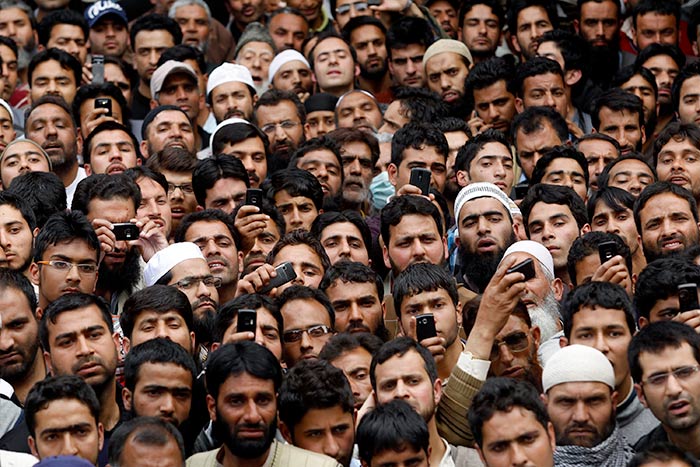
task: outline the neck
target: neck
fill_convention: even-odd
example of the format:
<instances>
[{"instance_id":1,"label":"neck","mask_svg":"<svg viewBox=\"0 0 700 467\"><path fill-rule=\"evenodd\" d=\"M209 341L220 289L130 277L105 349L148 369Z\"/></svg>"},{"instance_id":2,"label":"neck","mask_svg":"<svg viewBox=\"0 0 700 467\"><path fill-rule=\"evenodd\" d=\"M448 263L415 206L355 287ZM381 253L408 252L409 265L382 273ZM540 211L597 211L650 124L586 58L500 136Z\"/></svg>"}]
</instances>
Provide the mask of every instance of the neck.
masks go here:
<instances>
[{"instance_id":1,"label":"neck","mask_svg":"<svg viewBox=\"0 0 700 467\"><path fill-rule=\"evenodd\" d=\"M444 443L438 432L434 416L428 423L429 435L429 445L431 450L430 457L430 465L434 465L439 466L444 455L446 450Z\"/></svg>"},{"instance_id":2,"label":"neck","mask_svg":"<svg viewBox=\"0 0 700 467\"><path fill-rule=\"evenodd\" d=\"M333 88L321 89L321 92L324 92L332 95L336 97L340 97L347 92L348 92L354 89L354 83L352 82L347 85L348 86L342 87L337 87Z\"/></svg>"},{"instance_id":3,"label":"neck","mask_svg":"<svg viewBox=\"0 0 700 467\"><path fill-rule=\"evenodd\" d=\"M224 457L222 463L223 467L259 467L264 465L270 453L270 448L261 456L257 458L251 459L244 459L236 456L229 451L228 447L224 446Z\"/></svg>"},{"instance_id":4,"label":"neck","mask_svg":"<svg viewBox=\"0 0 700 467\"><path fill-rule=\"evenodd\" d=\"M632 384L633 384L631 376L628 375L621 384L617 387L615 389L617 392L620 399L618 404L618 408L622 404L626 402L628 396L629 396L632 389Z\"/></svg>"},{"instance_id":5,"label":"neck","mask_svg":"<svg viewBox=\"0 0 700 467\"><path fill-rule=\"evenodd\" d=\"M35 383L42 380L46 377L46 369L41 348L38 348L34 361L30 369L23 379L16 381L8 381L12 386L17 398L23 405L28 393Z\"/></svg>"},{"instance_id":6,"label":"neck","mask_svg":"<svg viewBox=\"0 0 700 467\"><path fill-rule=\"evenodd\" d=\"M460 355L464 348L458 335L454 342L447 348L442 359L440 359L437 365L438 373L439 378L444 382L451 375L452 371L456 365Z\"/></svg>"},{"instance_id":7,"label":"neck","mask_svg":"<svg viewBox=\"0 0 700 467\"><path fill-rule=\"evenodd\" d=\"M571 284L571 280L566 265L562 268L556 268L555 266L555 275L556 277L561 279L564 284Z\"/></svg>"},{"instance_id":8,"label":"neck","mask_svg":"<svg viewBox=\"0 0 700 467\"><path fill-rule=\"evenodd\" d=\"M700 457L700 432L700 424L696 424L696 425L686 430L680 431L673 431L664 426L666 432L672 445L676 446L682 450L690 453L697 458Z\"/></svg>"},{"instance_id":9,"label":"neck","mask_svg":"<svg viewBox=\"0 0 700 467\"><path fill-rule=\"evenodd\" d=\"M647 141L651 140L652 142L655 138L667 125L672 119L674 115L672 113L668 115L659 115L657 119L657 123L654 131L654 135L647 135Z\"/></svg>"},{"instance_id":10,"label":"neck","mask_svg":"<svg viewBox=\"0 0 700 467\"><path fill-rule=\"evenodd\" d=\"M647 262L644 256L642 247L640 246L635 253L632 258L633 269L633 273L638 275L646 266Z\"/></svg>"},{"instance_id":11,"label":"neck","mask_svg":"<svg viewBox=\"0 0 700 467\"><path fill-rule=\"evenodd\" d=\"M197 119L197 125L203 128L208 118L210 113L209 109L206 106L202 109L200 109Z\"/></svg>"},{"instance_id":12,"label":"neck","mask_svg":"<svg viewBox=\"0 0 700 467\"><path fill-rule=\"evenodd\" d=\"M382 78L377 80L369 80L360 76L358 77L359 87L366 90L370 92L375 96L389 89L392 84L391 76L387 70Z\"/></svg>"},{"instance_id":13,"label":"neck","mask_svg":"<svg viewBox=\"0 0 700 467\"><path fill-rule=\"evenodd\" d=\"M116 401L116 380L113 378L106 382L104 388L98 396L100 400L100 422L103 424L105 431L110 431L116 426L120 419L121 413Z\"/></svg>"},{"instance_id":14,"label":"neck","mask_svg":"<svg viewBox=\"0 0 700 467\"><path fill-rule=\"evenodd\" d=\"M151 98L150 86L145 81L141 79L139 82L138 90L144 97Z\"/></svg>"},{"instance_id":15,"label":"neck","mask_svg":"<svg viewBox=\"0 0 700 467\"><path fill-rule=\"evenodd\" d=\"M75 180L78 170L78 166L77 161L73 161L73 163L69 165L67 164L63 166L59 167L54 167L53 172L60 178L66 188L68 186Z\"/></svg>"},{"instance_id":16,"label":"neck","mask_svg":"<svg viewBox=\"0 0 700 467\"><path fill-rule=\"evenodd\" d=\"M235 295L237 283L232 282L228 285L224 285L218 290L219 296L219 303L223 304L237 297Z\"/></svg>"}]
</instances>

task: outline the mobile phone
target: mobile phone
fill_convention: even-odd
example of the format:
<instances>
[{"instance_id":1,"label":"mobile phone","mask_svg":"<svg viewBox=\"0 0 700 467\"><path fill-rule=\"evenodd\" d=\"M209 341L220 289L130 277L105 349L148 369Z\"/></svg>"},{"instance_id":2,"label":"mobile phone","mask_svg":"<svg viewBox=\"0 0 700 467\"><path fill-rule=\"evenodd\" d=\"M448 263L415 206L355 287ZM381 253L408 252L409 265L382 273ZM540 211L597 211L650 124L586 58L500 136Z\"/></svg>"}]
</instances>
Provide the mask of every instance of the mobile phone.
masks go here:
<instances>
[{"instance_id":1,"label":"mobile phone","mask_svg":"<svg viewBox=\"0 0 700 467\"><path fill-rule=\"evenodd\" d=\"M137 225L132 223L113 223L113 230L116 240L124 240L129 241L138 239L140 231Z\"/></svg>"},{"instance_id":2,"label":"mobile phone","mask_svg":"<svg viewBox=\"0 0 700 467\"><path fill-rule=\"evenodd\" d=\"M697 283L687 283L678 285L677 290L678 288L679 311L683 312L691 310L700 309L698 297Z\"/></svg>"},{"instance_id":3,"label":"mobile phone","mask_svg":"<svg viewBox=\"0 0 700 467\"><path fill-rule=\"evenodd\" d=\"M515 195L515 199L522 199L526 196L529 189L529 185L526 183L520 183L522 184L515 185L514 189Z\"/></svg>"},{"instance_id":4,"label":"mobile phone","mask_svg":"<svg viewBox=\"0 0 700 467\"><path fill-rule=\"evenodd\" d=\"M92 69L91 71L93 76L92 83L100 84L104 83L104 55L92 55Z\"/></svg>"},{"instance_id":5,"label":"mobile phone","mask_svg":"<svg viewBox=\"0 0 700 467\"><path fill-rule=\"evenodd\" d=\"M417 341L420 342L426 339L437 336L435 325L434 318L433 314L423 314L416 316L416 333Z\"/></svg>"},{"instance_id":6,"label":"mobile phone","mask_svg":"<svg viewBox=\"0 0 700 467\"><path fill-rule=\"evenodd\" d=\"M601 264L609 260L617 254L617 249L616 245L614 241L607 241L599 244L598 248L600 260Z\"/></svg>"},{"instance_id":7,"label":"mobile phone","mask_svg":"<svg viewBox=\"0 0 700 467\"><path fill-rule=\"evenodd\" d=\"M245 205L252 205L257 207L262 210L262 203L263 193L261 189L255 188L248 188L246 192L246 196Z\"/></svg>"},{"instance_id":8,"label":"mobile phone","mask_svg":"<svg viewBox=\"0 0 700 467\"><path fill-rule=\"evenodd\" d=\"M257 292L263 294L267 293L274 288L285 284L295 279L297 275L291 263L290 262L286 262L281 264L275 268L276 276L271 278L269 283Z\"/></svg>"},{"instance_id":9,"label":"mobile phone","mask_svg":"<svg viewBox=\"0 0 700 467\"><path fill-rule=\"evenodd\" d=\"M534 263L532 259L529 258L512 267L507 270L507 274L515 272L520 272L525 276L524 281L527 281L535 277L535 272Z\"/></svg>"},{"instance_id":10,"label":"mobile phone","mask_svg":"<svg viewBox=\"0 0 700 467\"><path fill-rule=\"evenodd\" d=\"M241 332L256 332L256 310L250 309L239 309L237 316L237 322L236 331L240 333Z\"/></svg>"},{"instance_id":11,"label":"mobile phone","mask_svg":"<svg viewBox=\"0 0 700 467\"><path fill-rule=\"evenodd\" d=\"M379 6L381 4L381 0L368 0L367 3L370 6Z\"/></svg>"},{"instance_id":12,"label":"mobile phone","mask_svg":"<svg viewBox=\"0 0 700 467\"><path fill-rule=\"evenodd\" d=\"M429 195L431 176L431 171L427 169L423 168L413 168L411 170L409 183L414 186L420 188L423 195Z\"/></svg>"},{"instance_id":13,"label":"mobile phone","mask_svg":"<svg viewBox=\"0 0 700 467\"><path fill-rule=\"evenodd\" d=\"M112 103L111 99L107 98L96 98L94 101L94 105L95 109L99 109L102 108L107 109L108 112L104 114L103 115L111 117L112 115Z\"/></svg>"}]
</instances>

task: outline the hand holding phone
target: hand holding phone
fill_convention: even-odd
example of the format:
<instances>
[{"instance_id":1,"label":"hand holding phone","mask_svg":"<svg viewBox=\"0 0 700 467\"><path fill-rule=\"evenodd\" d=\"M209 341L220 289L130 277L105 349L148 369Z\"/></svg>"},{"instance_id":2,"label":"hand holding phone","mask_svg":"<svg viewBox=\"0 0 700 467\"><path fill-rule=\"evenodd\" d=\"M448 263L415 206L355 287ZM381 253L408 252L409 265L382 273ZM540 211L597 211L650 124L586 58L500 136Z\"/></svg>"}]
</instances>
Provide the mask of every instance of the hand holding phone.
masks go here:
<instances>
[{"instance_id":1,"label":"hand holding phone","mask_svg":"<svg viewBox=\"0 0 700 467\"><path fill-rule=\"evenodd\" d=\"M92 83L100 84L104 83L104 55L92 55L92 67L91 71L93 76Z\"/></svg>"},{"instance_id":2,"label":"hand holding phone","mask_svg":"<svg viewBox=\"0 0 700 467\"><path fill-rule=\"evenodd\" d=\"M113 232L117 241L126 241L137 240L139 237L140 231L139 227L135 224L131 223L113 223Z\"/></svg>"},{"instance_id":3,"label":"hand holding phone","mask_svg":"<svg viewBox=\"0 0 700 467\"><path fill-rule=\"evenodd\" d=\"M684 312L697 309L700 309L700 306L698 298L698 291L696 283L686 283L678 285L677 290L678 288L679 311Z\"/></svg>"},{"instance_id":4,"label":"hand holding phone","mask_svg":"<svg viewBox=\"0 0 700 467\"><path fill-rule=\"evenodd\" d=\"M514 272L518 272L522 273L525 277L522 281L527 281L535 277L535 271L533 259L529 258L510 268L506 271L506 275Z\"/></svg>"},{"instance_id":5,"label":"hand holding phone","mask_svg":"<svg viewBox=\"0 0 700 467\"><path fill-rule=\"evenodd\" d=\"M255 188L248 188L246 192L246 196L245 205L252 205L257 207L262 210L263 197L263 193L261 189Z\"/></svg>"},{"instance_id":6,"label":"hand holding phone","mask_svg":"<svg viewBox=\"0 0 700 467\"><path fill-rule=\"evenodd\" d=\"M274 288L278 287L294 280L297 276L295 271L291 262L286 262L281 264L275 268L276 276L271 278L268 284L260 289L257 293L265 294L269 292Z\"/></svg>"},{"instance_id":7,"label":"hand holding phone","mask_svg":"<svg viewBox=\"0 0 700 467\"><path fill-rule=\"evenodd\" d=\"M240 309L237 315L237 319L236 332L240 333L245 332L249 332L256 333L256 310L250 309Z\"/></svg>"},{"instance_id":8,"label":"hand holding phone","mask_svg":"<svg viewBox=\"0 0 700 467\"><path fill-rule=\"evenodd\" d=\"M428 313L416 316L416 339L418 343L426 339L437 336L433 314Z\"/></svg>"},{"instance_id":9,"label":"hand holding phone","mask_svg":"<svg viewBox=\"0 0 700 467\"><path fill-rule=\"evenodd\" d=\"M618 254L617 251L617 247L614 241L603 242L603 243L599 244L598 248L600 260L601 264L602 264L611 259Z\"/></svg>"},{"instance_id":10,"label":"hand holding phone","mask_svg":"<svg viewBox=\"0 0 700 467\"><path fill-rule=\"evenodd\" d=\"M430 170L423 168L412 168L411 170L409 183L414 186L418 187L423 195L427 196L429 194L431 178L432 174Z\"/></svg>"}]
</instances>

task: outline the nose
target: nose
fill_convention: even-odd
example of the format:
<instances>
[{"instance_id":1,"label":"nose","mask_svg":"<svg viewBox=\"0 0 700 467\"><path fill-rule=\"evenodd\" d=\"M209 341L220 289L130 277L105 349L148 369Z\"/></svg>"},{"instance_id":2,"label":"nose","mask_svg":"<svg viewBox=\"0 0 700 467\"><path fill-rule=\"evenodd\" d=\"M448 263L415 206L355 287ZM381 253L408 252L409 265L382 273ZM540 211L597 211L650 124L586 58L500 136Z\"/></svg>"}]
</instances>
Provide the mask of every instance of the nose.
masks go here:
<instances>
[{"instance_id":1,"label":"nose","mask_svg":"<svg viewBox=\"0 0 700 467\"><path fill-rule=\"evenodd\" d=\"M349 243L346 239L342 239L340 242L339 249L339 256L347 258L349 258L351 254L351 251Z\"/></svg>"},{"instance_id":2,"label":"nose","mask_svg":"<svg viewBox=\"0 0 700 467\"><path fill-rule=\"evenodd\" d=\"M607 341L602 334L603 333L597 333L594 338L593 347L598 350L606 356L609 352L609 346Z\"/></svg>"},{"instance_id":3,"label":"nose","mask_svg":"<svg viewBox=\"0 0 700 467\"><path fill-rule=\"evenodd\" d=\"M358 158L356 158L349 164L344 167L348 170L348 171L350 175L361 175L362 171L361 170L361 166L360 162Z\"/></svg>"},{"instance_id":4,"label":"nose","mask_svg":"<svg viewBox=\"0 0 700 467\"><path fill-rule=\"evenodd\" d=\"M207 239L204 248L202 248L202 252L205 257L207 257L218 254L218 250L215 240L214 242L214 238Z\"/></svg>"},{"instance_id":5,"label":"nose","mask_svg":"<svg viewBox=\"0 0 700 467\"><path fill-rule=\"evenodd\" d=\"M675 375L669 373L666 383L666 391L665 391L667 395L678 395L684 391Z\"/></svg>"},{"instance_id":6,"label":"nose","mask_svg":"<svg viewBox=\"0 0 700 467\"><path fill-rule=\"evenodd\" d=\"M514 357L509 348L505 343L500 343L499 346L499 355L501 362L505 365L509 365L513 362L514 358Z\"/></svg>"},{"instance_id":7,"label":"nose","mask_svg":"<svg viewBox=\"0 0 700 467\"><path fill-rule=\"evenodd\" d=\"M525 466L529 464L529 459L527 450L523 448L520 443L516 442L512 442L510 448L510 464L514 466Z\"/></svg>"},{"instance_id":8,"label":"nose","mask_svg":"<svg viewBox=\"0 0 700 467\"><path fill-rule=\"evenodd\" d=\"M451 87L451 80L450 80L448 75L446 74L441 74L440 81L440 83L441 89L445 90L449 90Z\"/></svg>"},{"instance_id":9,"label":"nose","mask_svg":"<svg viewBox=\"0 0 700 467\"><path fill-rule=\"evenodd\" d=\"M333 435L333 432L329 430L326 434L323 445L323 450L322 448L323 453L330 457L335 459L339 455L340 447L337 441Z\"/></svg>"},{"instance_id":10,"label":"nose","mask_svg":"<svg viewBox=\"0 0 700 467\"><path fill-rule=\"evenodd\" d=\"M355 302L353 302L350 308L349 319L350 322L362 322L363 318L359 305Z\"/></svg>"},{"instance_id":11,"label":"nose","mask_svg":"<svg viewBox=\"0 0 700 467\"><path fill-rule=\"evenodd\" d=\"M6 352L11 349L14 345L14 340L11 336L11 333L8 331L4 331L0 328L0 351Z\"/></svg>"},{"instance_id":12,"label":"nose","mask_svg":"<svg viewBox=\"0 0 700 467\"><path fill-rule=\"evenodd\" d=\"M407 60L406 69L407 76L408 75L413 75L417 73L417 67L409 57Z\"/></svg>"},{"instance_id":13,"label":"nose","mask_svg":"<svg viewBox=\"0 0 700 467\"><path fill-rule=\"evenodd\" d=\"M367 50L368 56L373 56L377 54L376 48L372 42L371 41L368 43Z\"/></svg>"},{"instance_id":14,"label":"nose","mask_svg":"<svg viewBox=\"0 0 700 467\"><path fill-rule=\"evenodd\" d=\"M421 259L426 256L426 251L424 246L420 240L420 239L416 238L413 243L412 252L412 257L415 259Z\"/></svg>"},{"instance_id":15,"label":"nose","mask_svg":"<svg viewBox=\"0 0 700 467\"><path fill-rule=\"evenodd\" d=\"M490 122L495 121L498 116L498 112L496 106L493 104L489 104L489 107L487 112L487 116Z\"/></svg>"},{"instance_id":16,"label":"nose","mask_svg":"<svg viewBox=\"0 0 700 467\"><path fill-rule=\"evenodd\" d=\"M582 401L577 401L574 406L572 417L574 421L581 422L587 422L589 417L588 415L588 411L584 402Z\"/></svg>"},{"instance_id":17,"label":"nose","mask_svg":"<svg viewBox=\"0 0 700 467\"><path fill-rule=\"evenodd\" d=\"M394 395L394 399L407 399L409 396L408 389L404 383L401 379L399 379L396 384L395 394Z\"/></svg>"},{"instance_id":18,"label":"nose","mask_svg":"<svg viewBox=\"0 0 700 467\"><path fill-rule=\"evenodd\" d=\"M159 410L161 414L166 415L171 415L174 411L174 403L172 395L167 391L160 399L160 405Z\"/></svg>"},{"instance_id":19,"label":"nose","mask_svg":"<svg viewBox=\"0 0 700 467\"><path fill-rule=\"evenodd\" d=\"M597 23L596 32L597 36L602 37L604 36L604 30L603 23L604 22L600 21Z\"/></svg>"},{"instance_id":20,"label":"nose","mask_svg":"<svg viewBox=\"0 0 700 467\"><path fill-rule=\"evenodd\" d=\"M118 147L115 146L117 145L112 145L112 146L108 155L110 161L117 160L121 160L122 158L122 154Z\"/></svg>"},{"instance_id":21,"label":"nose","mask_svg":"<svg viewBox=\"0 0 700 467\"><path fill-rule=\"evenodd\" d=\"M616 138L619 144L622 148L626 147L630 144L629 143L627 139L623 127L618 130L617 138Z\"/></svg>"},{"instance_id":22,"label":"nose","mask_svg":"<svg viewBox=\"0 0 700 467\"><path fill-rule=\"evenodd\" d=\"M13 23L12 22L8 22L7 27L7 36L13 38L15 38L17 34L17 29Z\"/></svg>"},{"instance_id":23,"label":"nose","mask_svg":"<svg viewBox=\"0 0 700 467\"><path fill-rule=\"evenodd\" d=\"M290 219L290 223L293 228L293 229L301 227L303 224L303 222L301 218L299 210L295 207L292 211Z\"/></svg>"},{"instance_id":24,"label":"nose","mask_svg":"<svg viewBox=\"0 0 700 467\"><path fill-rule=\"evenodd\" d=\"M209 288L205 285L203 281L199 281L197 288L197 297L207 297L211 296L211 292Z\"/></svg>"},{"instance_id":25,"label":"nose","mask_svg":"<svg viewBox=\"0 0 700 467\"><path fill-rule=\"evenodd\" d=\"M545 97L545 106L554 107L555 107L555 101L553 96L551 92L546 92Z\"/></svg>"},{"instance_id":26,"label":"nose","mask_svg":"<svg viewBox=\"0 0 700 467\"><path fill-rule=\"evenodd\" d=\"M168 337L167 330L167 324L163 321L159 320L156 325L156 337L161 337L166 338Z\"/></svg>"},{"instance_id":27,"label":"nose","mask_svg":"<svg viewBox=\"0 0 700 467\"><path fill-rule=\"evenodd\" d=\"M77 266L73 266L72 265L66 276L66 280L70 282L80 282L80 276L78 272Z\"/></svg>"},{"instance_id":28,"label":"nose","mask_svg":"<svg viewBox=\"0 0 700 467\"><path fill-rule=\"evenodd\" d=\"M286 140L287 136L283 129L281 125L277 124L275 127L275 130L274 135L276 140L279 141Z\"/></svg>"},{"instance_id":29,"label":"nose","mask_svg":"<svg viewBox=\"0 0 700 467\"><path fill-rule=\"evenodd\" d=\"M187 99L187 94L184 87L182 86L178 86L176 90L176 99L178 100L182 100Z\"/></svg>"},{"instance_id":30,"label":"nose","mask_svg":"<svg viewBox=\"0 0 700 467\"><path fill-rule=\"evenodd\" d=\"M308 332L302 332L302 337L300 342L300 346L302 350L303 354L305 350L313 348L313 344L309 335Z\"/></svg>"},{"instance_id":31,"label":"nose","mask_svg":"<svg viewBox=\"0 0 700 467\"><path fill-rule=\"evenodd\" d=\"M478 233L482 234L490 232L489 223L485 217L481 216L478 219L477 227L478 231Z\"/></svg>"},{"instance_id":32,"label":"nose","mask_svg":"<svg viewBox=\"0 0 700 467\"><path fill-rule=\"evenodd\" d=\"M160 55L156 49L152 49L149 54L149 65L153 66L157 65L157 63L160 57Z\"/></svg>"},{"instance_id":33,"label":"nose","mask_svg":"<svg viewBox=\"0 0 700 467\"><path fill-rule=\"evenodd\" d=\"M88 343L87 339L83 335L79 335L77 341L78 339L78 355L80 356L92 354L94 352L92 348Z\"/></svg>"},{"instance_id":34,"label":"nose","mask_svg":"<svg viewBox=\"0 0 700 467\"><path fill-rule=\"evenodd\" d=\"M74 442L72 434L68 431L63 433L63 441L60 455L77 455L79 451L78 450L75 442Z\"/></svg>"},{"instance_id":35,"label":"nose","mask_svg":"<svg viewBox=\"0 0 700 467\"><path fill-rule=\"evenodd\" d=\"M257 424L261 422L262 418L260 414L256 403L254 399L249 399L243 418L245 423L253 424Z\"/></svg>"}]
</instances>

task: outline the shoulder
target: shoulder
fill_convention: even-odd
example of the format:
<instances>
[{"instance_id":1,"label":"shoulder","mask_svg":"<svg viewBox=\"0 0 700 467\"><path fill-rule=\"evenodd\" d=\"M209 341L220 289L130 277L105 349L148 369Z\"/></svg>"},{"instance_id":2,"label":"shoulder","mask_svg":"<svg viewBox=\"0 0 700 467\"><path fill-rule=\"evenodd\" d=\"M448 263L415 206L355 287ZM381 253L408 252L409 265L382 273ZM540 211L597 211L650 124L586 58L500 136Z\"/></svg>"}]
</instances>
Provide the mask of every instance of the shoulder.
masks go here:
<instances>
[{"instance_id":1,"label":"shoulder","mask_svg":"<svg viewBox=\"0 0 700 467\"><path fill-rule=\"evenodd\" d=\"M328 467L336 467L339 465L336 460L328 456L302 449L292 445L277 442L277 448L273 465L291 466Z\"/></svg>"},{"instance_id":2,"label":"shoulder","mask_svg":"<svg viewBox=\"0 0 700 467\"><path fill-rule=\"evenodd\" d=\"M203 467L216 466L217 462L216 457L219 449L214 449L214 450L198 453L191 456L187 459L186 464L187 467Z\"/></svg>"}]
</instances>

